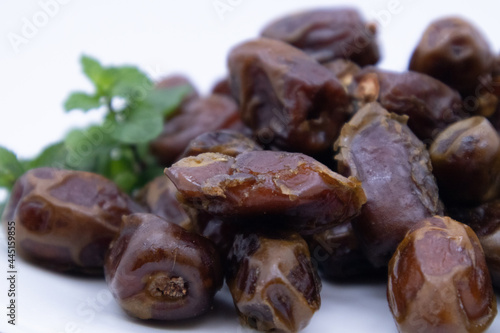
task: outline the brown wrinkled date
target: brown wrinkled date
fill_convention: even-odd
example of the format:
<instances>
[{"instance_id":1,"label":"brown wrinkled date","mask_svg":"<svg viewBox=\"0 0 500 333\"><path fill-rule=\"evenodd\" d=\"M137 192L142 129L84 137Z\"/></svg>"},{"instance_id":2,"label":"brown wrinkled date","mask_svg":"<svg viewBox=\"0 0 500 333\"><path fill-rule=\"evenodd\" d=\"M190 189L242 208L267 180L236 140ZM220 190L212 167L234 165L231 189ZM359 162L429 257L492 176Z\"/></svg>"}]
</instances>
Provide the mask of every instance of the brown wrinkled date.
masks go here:
<instances>
[{"instance_id":1,"label":"brown wrinkled date","mask_svg":"<svg viewBox=\"0 0 500 333\"><path fill-rule=\"evenodd\" d=\"M178 191L174 184L168 178L162 175L149 182L144 188L140 190L135 199L146 208L148 212L154 214L182 227L187 230L192 230L193 226L191 220L183 207L176 197Z\"/></svg>"},{"instance_id":2,"label":"brown wrinkled date","mask_svg":"<svg viewBox=\"0 0 500 333\"><path fill-rule=\"evenodd\" d=\"M106 283L114 297L128 315L142 319L179 320L200 316L210 310L215 293L222 285L223 275L219 260L219 256L211 242L202 236L190 232L155 215L142 213L125 216L119 236L112 242L105 266Z\"/></svg>"},{"instance_id":3,"label":"brown wrinkled date","mask_svg":"<svg viewBox=\"0 0 500 333\"><path fill-rule=\"evenodd\" d=\"M301 51L281 41L262 38L241 44L231 51L228 58L228 64L232 91L240 106L243 122L252 129L259 143L278 147L284 150L313 154L319 153L328 149L337 137L349 114L349 99L342 85L329 70Z\"/></svg>"},{"instance_id":4,"label":"brown wrinkled date","mask_svg":"<svg viewBox=\"0 0 500 333\"><path fill-rule=\"evenodd\" d=\"M385 275L386 273L385 269L376 269L368 260L365 256L354 232L350 220L323 232L306 237L307 242L312 256L320 271L325 278L337 281L348 281L354 278L370 280Z\"/></svg>"},{"instance_id":5,"label":"brown wrinkled date","mask_svg":"<svg viewBox=\"0 0 500 333\"><path fill-rule=\"evenodd\" d=\"M470 23L460 18L452 17L439 19L431 23L424 33L411 58L409 66L410 70L427 74L440 80L461 93L464 98L469 95L475 96L477 88L483 84L481 81L488 80L494 64L494 56L488 42L480 31Z\"/></svg>"},{"instance_id":6,"label":"brown wrinkled date","mask_svg":"<svg viewBox=\"0 0 500 333\"><path fill-rule=\"evenodd\" d=\"M20 254L36 263L58 270L80 272L90 274L102 274L105 254L110 242L118 233L122 216L143 210L136 204L112 182L100 175L79 171L72 171L46 168L28 170L16 183L2 219L16 222L16 246Z\"/></svg>"},{"instance_id":7,"label":"brown wrinkled date","mask_svg":"<svg viewBox=\"0 0 500 333\"><path fill-rule=\"evenodd\" d=\"M262 149L256 142L237 131L231 130L220 130L218 131L213 131L202 134L190 141L190 142L179 159L190 156L196 156L202 153L210 152L223 154L235 157L240 154L247 151L262 150Z\"/></svg>"},{"instance_id":8,"label":"brown wrinkled date","mask_svg":"<svg viewBox=\"0 0 500 333\"><path fill-rule=\"evenodd\" d=\"M182 202L194 208L217 216L236 217L244 217L261 216L262 223L290 228L305 234L317 232L348 220L358 214L366 198L359 183L353 178L344 178L310 157L299 153L292 153L268 151L252 151L243 153L234 158L229 156L215 153L206 153L193 157L184 158L165 170L166 175L173 181L180 193Z\"/></svg>"},{"instance_id":9,"label":"brown wrinkled date","mask_svg":"<svg viewBox=\"0 0 500 333\"><path fill-rule=\"evenodd\" d=\"M261 331L286 332L296 332L304 328L309 322L315 311L319 309L321 301L320 296L321 284L312 265L306 242L296 233L279 233L275 235L267 235L251 233L237 235L232 248L228 256L228 271L226 275L227 282L235 305L242 324Z\"/></svg>"},{"instance_id":10,"label":"brown wrinkled date","mask_svg":"<svg viewBox=\"0 0 500 333\"><path fill-rule=\"evenodd\" d=\"M382 70L375 67L367 67L355 76L352 93L359 107L370 102L378 102L390 112L408 116L408 126L420 140L425 140L434 138L447 126L468 116L463 110L461 98L457 92L441 82L425 74L410 71L399 73Z\"/></svg>"},{"instance_id":11,"label":"brown wrinkled date","mask_svg":"<svg viewBox=\"0 0 500 333\"><path fill-rule=\"evenodd\" d=\"M286 16L268 25L261 34L264 37L281 40L302 50L321 63L327 62L338 58L349 59L361 66L371 65L377 63L380 57L379 50L376 40L376 25L372 23L365 23L358 10L351 8L339 8L337 9L326 9L307 11L293 15Z\"/></svg>"},{"instance_id":12,"label":"brown wrinkled date","mask_svg":"<svg viewBox=\"0 0 500 333\"><path fill-rule=\"evenodd\" d=\"M424 145L411 131L406 125L406 118L388 112L377 103L369 103L355 114L353 118L344 127L336 146L340 150L337 156L339 172L346 176L352 176L360 181L367 198L366 204L362 207L360 216L353 220L353 227L368 258L376 267L385 266L410 227L424 218L442 213L442 205L439 200L437 187L432 173L429 155Z\"/></svg>"},{"instance_id":13,"label":"brown wrinkled date","mask_svg":"<svg viewBox=\"0 0 500 333\"><path fill-rule=\"evenodd\" d=\"M350 90L349 89L354 80L354 78L362 69L355 63L345 59L338 59L327 63L323 64L326 68L330 70L335 76L339 80L346 90Z\"/></svg>"},{"instance_id":14,"label":"brown wrinkled date","mask_svg":"<svg viewBox=\"0 0 500 333\"><path fill-rule=\"evenodd\" d=\"M500 183L500 136L486 118L476 116L456 123L450 126L438 136L430 148L430 152L433 168L433 172L436 177L442 199L448 204L464 204L475 205L495 198L499 195Z\"/></svg>"},{"instance_id":15,"label":"brown wrinkled date","mask_svg":"<svg viewBox=\"0 0 500 333\"><path fill-rule=\"evenodd\" d=\"M387 295L390 307L400 333L475 333L484 332L492 322L497 312L496 300L481 246L477 237L470 228L447 217L436 216L421 221L412 228L399 246L390 263Z\"/></svg>"},{"instance_id":16,"label":"brown wrinkled date","mask_svg":"<svg viewBox=\"0 0 500 333\"><path fill-rule=\"evenodd\" d=\"M169 166L180 156L191 140L203 133L220 129L235 129L240 130L244 128L236 103L231 99L225 96L219 95L212 95L207 97L195 99L183 105L179 113L165 123L163 131L158 137L150 143L150 149L152 153L157 159L160 164L164 166Z\"/></svg>"},{"instance_id":17,"label":"brown wrinkled date","mask_svg":"<svg viewBox=\"0 0 500 333\"><path fill-rule=\"evenodd\" d=\"M500 200L497 199L475 207L466 207L464 206L447 208L449 215L456 220L468 225L474 230L478 237L485 254L486 260L492 279L493 284L496 288L500 288Z\"/></svg>"}]
</instances>

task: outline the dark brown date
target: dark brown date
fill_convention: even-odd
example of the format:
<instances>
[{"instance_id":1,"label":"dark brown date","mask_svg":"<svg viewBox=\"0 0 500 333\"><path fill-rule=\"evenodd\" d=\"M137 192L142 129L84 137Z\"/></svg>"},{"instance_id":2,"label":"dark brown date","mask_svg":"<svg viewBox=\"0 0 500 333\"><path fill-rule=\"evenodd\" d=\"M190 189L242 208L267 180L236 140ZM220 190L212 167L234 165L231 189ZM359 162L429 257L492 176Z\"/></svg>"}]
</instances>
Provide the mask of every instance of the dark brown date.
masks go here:
<instances>
[{"instance_id":1,"label":"dark brown date","mask_svg":"<svg viewBox=\"0 0 500 333\"><path fill-rule=\"evenodd\" d=\"M467 207L461 206L448 208L449 215L456 220L468 225L474 230L478 237L483 248L487 263L492 279L493 284L496 288L500 288L500 204L500 200L498 199L475 207Z\"/></svg>"},{"instance_id":2,"label":"dark brown date","mask_svg":"<svg viewBox=\"0 0 500 333\"><path fill-rule=\"evenodd\" d=\"M228 256L228 263L227 284L231 292L241 323L259 331L288 332L296 332L304 328L309 322L314 313L320 308L321 301L320 296L321 284L312 265L306 242L296 233L274 235L270 236L252 233L237 235L232 248Z\"/></svg>"},{"instance_id":3,"label":"dark brown date","mask_svg":"<svg viewBox=\"0 0 500 333\"><path fill-rule=\"evenodd\" d=\"M299 153L292 153L268 151L252 151L240 154L236 158L216 153L206 153L193 157L184 158L165 170L166 175L173 181L180 193L185 204L213 215L231 217L248 217L259 216L268 223L280 224L303 233L314 233L341 223L357 215L366 198L357 179L342 177L310 157Z\"/></svg>"},{"instance_id":4,"label":"dark brown date","mask_svg":"<svg viewBox=\"0 0 500 333\"><path fill-rule=\"evenodd\" d=\"M368 259L377 267L385 266L411 226L424 218L442 213L442 206L438 196L438 189L431 171L432 169L429 156L424 144L416 137L406 125L406 117L387 112L377 103L369 103L356 113L349 123L345 125L335 147L340 149L337 156L339 172L346 176L352 176L360 180L367 198L366 204L362 207L360 216L353 220L353 226Z\"/></svg>"},{"instance_id":5,"label":"dark brown date","mask_svg":"<svg viewBox=\"0 0 500 333\"><path fill-rule=\"evenodd\" d=\"M234 99L233 95L232 95L230 83L228 78L224 78L216 82L211 91L213 93L211 94L216 94L223 95L232 99Z\"/></svg>"},{"instance_id":6,"label":"dark brown date","mask_svg":"<svg viewBox=\"0 0 500 333\"><path fill-rule=\"evenodd\" d=\"M437 180L442 199L448 204L465 204L474 205L493 199L498 196L500 187L500 136L486 118L477 116L456 123L450 126L438 136L429 149L433 167L433 172Z\"/></svg>"},{"instance_id":7,"label":"dark brown date","mask_svg":"<svg viewBox=\"0 0 500 333\"><path fill-rule=\"evenodd\" d=\"M105 267L106 282L114 297L128 315L142 319L178 320L196 317L210 310L215 293L221 287L223 278L218 255L212 243L204 237L188 231L155 215L142 213L124 217L120 234L111 244Z\"/></svg>"},{"instance_id":8,"label":"dark brown date","mask_svg":"<svg viewBox=\"0 0 500 333\"><path fill-rule=\"evenodd\" d=\"M185 96L181 104L199 98L199 94L198 94L197 90L190 80L186 77L181 75L172 75L161 79L161 80L156 83L155 88L158 89L168 89L180 87L185 86L189 87L190 92Z\"/></svg>"},{"instance_id":9,"label":"dark brown date","mask_svg":"<svg viewBox=\"0 0 500 333\"><path fill-rule=\"evenodd\" d=\"M119 231L122 216L143 210L136 204L111 181L99 175L86 172L62 170L47 168L31 169L17 180L3 218L3 220L16 222L16 245L18 253L34 262L56 270L81 272L89 274L102 273L105 254L111 241Z\"/></svg>"},{"instance_id":10,"label":"dark brown date","mask_svg":"<svg viewBox=\"0 0 500 333\"><path fill-rule=\"evenodd\" d=\"M480 31L470 23L460 18L451 17L439 19L431 23L425 31L410 60L409 69L427 74L442 81L460 92L464 98L469 95L476 96L476 88L481 85L481 80L490 75L493 66L494 56L488 42Z\"/></svg>"},{"instance_id":11,"label":"dark brown date","mask_svg":"<svg viewBox=\"0 0 500 333\"><path fill-rule=\"evenodd\" d=\"M356 75L352 89L353 95L359 106L372 102L378 102L390 112L409 116L408 126L422 141L434 138L447 126L468 116L463 110L461 98L457 92L441 82L425 74L410 71L401 73L386 71L373 67L367 67Z\"/></svg>"},{"instance_id":12,"label":"dark brown date","mask_svg":"<svg viewBox=\"0 0 500 333\"><path fill-rule=\"evenodd\" d=\"M311 254L312 259L317 265L320 271L325 278L337 281L352 281L353 278L371 280L375 278L386 274L385 269L376 269L366 258L360 246L358 239L353 231L351 222L349 221L337 226L336 226L321 233L312 235L306 238Z\"/></svg>"},{"instance_id":13,"label":"dark brown date","mask_svg":"<svg viewBox=\"0 0 500 333\"><path fill-rule=\"evenodd\" d=\"M321 63L340 58L351 60L361 66L371 65L377 63L380 57L379 50L376 40L376 25L372 23L365 23L358 10L351 8L340 8L338 9L326 9L307 11L284 17L268 25L262 32L263 37L281 40L302 50Z\"/></svg>"},{"instance_id":14,"label":"dark brown date","mask_svg":"<svg viewBox=\"0 0 500 333\"><path fill-rule=\"evenodd\" d=\"M486 331L497 313L497 303L481 246L477 237L469 227L446 217L435 216L422 221L415 225L400 244L390 263L387 295L390 307L400 333L477 333Z\"/></svg>"},{"instance_id":15,"label":"dark brown date","mask_svg":"<svg viewBox=\"0 0 500 333\"><path fill-rule=\"evenodd\" d=\"M262 150L262 148L253 140L237 131L231 130L220 130L205 133L200 135L192 140L186 148L180 158L199 155L199 154L208 152L219 153L235 157L244 152L249 151Z\"/></svg>"},{"instance_id":16,"label":"dark brown date","mask_svg":"<svg viewBox=\"0 0 500 333\"><path fill-rule=\"evenodd\" d=\"M182 105L180 112L165 123L163 131L160 136L151 142L150 149L153 154L161 165L168 166L172 164L182 153L191 140L203 133L221 129L234 129L239 130L244 128L236 103L231 99L221 95L211 95L211 96L194 100Z\"/></svg>"},{"instance_id":17,"label":"dark brown date","mask_svg":"<svg viewBox=\"0 0 500 333\"><path fill-rule=\"evenodd\" d=\"M207 238L213 242L221 257L221 262L224 264L226 260L233 243L235 235L243 231L241 224L236 221L227 218L214 216L205 212L200 211L196 211L192 216L193 223L195 226L195 232Z\"/></svg>"},{"instance_id":18,"label":"dark brown date","mask_svg":"<svg viewBox=\"0 0 500 333\"><path fill-rule=\"evenodd\" d=\"M359 66L353 62L345 59L337 59L324 64L323 65L333 73L342 84L346 90L350 87L354 80L354 77L362 70Z\"/></svg>"},{"instance_id":19,"label":"dark brown date","mask_svg":"<svg viewBox=\"0 0 500 333\"><path fill-rule=\"evenodd\" d=\"M240 106L243 122L252 129L259 142L263 144L277 147L289 151L295 151L311 154L319 153L329 148L337 137L341 127L349 115L349 99L342 85L329 70L319 64L305 53L281 41L262 38L241 44L231 51L228 58L228 63L232 91Z\"/></svg>"},{"instance_id":20,"label":"dark brown date","mask_svg":"<svg viewBox=\"0 0 500 333\"><path fill-rule=\"evenodd\" d=\"M136 197L137 201L147 208L150 213L157 215L165 219L169 222L179 225L187 230L192 230L193 226L191 220L181 204L176 197L178 190L168 177L162 175L149 182L144 188L140 190Z\"/></svg>"}]
</instances>

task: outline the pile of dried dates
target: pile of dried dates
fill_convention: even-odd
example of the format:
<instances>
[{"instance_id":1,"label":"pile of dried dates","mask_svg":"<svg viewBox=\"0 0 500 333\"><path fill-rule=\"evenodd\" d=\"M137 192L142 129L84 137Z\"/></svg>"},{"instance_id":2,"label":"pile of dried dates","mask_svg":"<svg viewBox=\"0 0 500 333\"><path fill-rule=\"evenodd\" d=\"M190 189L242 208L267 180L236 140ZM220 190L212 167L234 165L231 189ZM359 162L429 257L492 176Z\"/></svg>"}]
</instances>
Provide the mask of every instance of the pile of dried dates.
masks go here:
<instances>
[{"instance_id":1,"label":"pile of dried dates","mask_svg":"<svg viewBox=\"0 0 500 333\"><path fill-rule=\"evenodd\" d=\"M139 318L171 321L196 317L210 311L215 295L225 280L242 324L261 331L294 332L304 329L320 306L321 277L328 280L370 279L388 273L387 299L399 332L484 332L495 318L497 307L493 286L500 287L500 57L494 54L482 33L471 23L459 18L442 18L430 24L415 49L406 72L393 72L374 67L380 58L376 25L366 22L356 9L335 8L298 13L278 19L263 29L260 37L240 44L228 53L228 77L216 84L210 96L201 96L194 90L165 122L163 132L149 147L166 171L131 198L99 174L44 168L29 171L17 181L2 220L17 221L18 251L28 260L59 270L104 275L114 297L128 315ZM158 83L156 89L189 84L185 77L169 77Z\"/></svg>"}]
</instances>

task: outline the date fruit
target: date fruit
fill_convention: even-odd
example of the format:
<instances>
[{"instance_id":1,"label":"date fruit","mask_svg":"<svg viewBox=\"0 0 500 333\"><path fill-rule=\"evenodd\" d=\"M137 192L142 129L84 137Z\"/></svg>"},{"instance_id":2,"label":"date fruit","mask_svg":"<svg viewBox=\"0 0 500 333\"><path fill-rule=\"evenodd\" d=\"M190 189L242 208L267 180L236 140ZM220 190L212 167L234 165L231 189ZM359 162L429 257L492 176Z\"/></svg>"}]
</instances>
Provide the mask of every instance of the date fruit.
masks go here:
<instances>
[{"instance_id":1,"label":"date fruit","mask_svg":"<svg viewBox=\"0 0 500 333\"><path fill-rule=\"evenodd\" d=\"M461 98L457 92L441 82L425 74L410 71L401 73L387 71L372 67L367 67L355 76L352 93L359 107L370 102L379 102L387 111L408 116L408 126L419 139L424 140L433 139L447 126L468 116L463 110Z\"/></svg>"},{"instance_id":2,"label":"date fruit","mask_svg":"<svg viewBox=\"0 0 500 333\"><path fill-rule=\"evenodd\" d=\"M341 127L349 116L349 100L344 88L330 71L303 52L281 41L262 38L244 43L234 48L230 53L228 59L231 87L234 96L239 103L243 121L254 133L260 143L277 147L283 150L300 152L308 154L316 154L328 149L337 137Z\"/></svg>"},{"instance_id":3,"label":"date fruit","mask_svg":"<svg viewBox=\"0 0 500 333\"><path fill-rule=\"evenodd\" d=\"M345 176L352 176L360 181L367 198L366 204L362 207L360 215L351 222L368 259L377 267L385 266L411 226L425 218L442 213L442 205L438 196L438 189L433 175L429 155L424 144L416 137L406 125L407 117L389 113L377 103L369 103L356 113L352 119L344 127L336 146L339 150L337 156L339 172Z\"/></svg>"},{"instance_id":4,"label":"date fruit","mask_svg":"<svg viewBox=\"0 0 500 333\"><path fill-rule=\"evenodd\" d=\"M500 186L500 136L485 117L476 116L456 123L450 126L439 135L431 146L430 151L434 174L437 180L441 197L446 204L463 204L476 205L498 197Z\"/></svg>"},{"instance_id":5,"label":"date fruit","mask_svg":"<svg viewBox=\"0 0 500 333\"><path fill-rule=\"evenodd\" d=\"M219 95L212 95L207 97L195 99L183 105L179 113L165 123L163 131L157 138L150 143L150 149L152 153L157 159L160 164L164 166L169 166L180 156L191 140L203 133L221 129L234 129L239 130L244 128L236 103L231 99L225 96Z\"/></svg>"},{"instance_id":6,"label":"date fruit","mask_svg":"<svg viewBox=\"0 0 500 333\"><path fill-rule=\"evenodd\" d=\"M199 154L208 152L219 153L235 157L240 154L247 151L262 150L262 148L253 140L237 131L231 130L220 130L205 133L200 135L192 140L186 148L180 158L199 155Z\"/></svg>"},{"instance_id":7,"label":"date fruit","mask_svg":"<svg viewBox=\"0 0 500 333\"><path fill-rule=\"evenodd\" d=\"M48 168L40 168L28 171L17 180L3 218L6 221L16 221L16 245L19 253L34 262L58 270L80 272L90 274L102 274L105 254L111 241L119 231L122 216L144 210L135 203L111 181L99 175L87 172L63 170Z\"/></svg>"},{"instance_id":8,"label":"date fruit","mask_svg":"<svg viewBox=\"0 0 500 333\"><path fill-rule=\"evenodd\" d=\"M152 214L140 213L124 217L119 236L112 242L105 266L106 283L114 297L127 314L140 319L179 320L200 316L210 310L215 293L221 287L223 278L218 254L210 241L202 236L187 231L181 227Z\"/></svg>"},{"instance_id":9,"label":"date fruit","mask_svg":"<svg viewBox=\"0 0 500 333\"><path fill-rule=\"evenodd\" d=\"M358 181L353 178L344 178L310 157L299 153L292 153L268 151L251 151L240 154L236 158L216 153L206 153L193 157L184 158L165 170L166 175L173 181L180 193L182 202L194 208L216 216L235 217L251 217L260 216L263 223L275 224L307 234L321 231L348 220L357 215L365 201L365 196Z\"/></svg>"},{"instance_id":10,"label":"date fruit","mask_svg":"<svg viewBox=\"0 0 500 333\"><path fill-rule=\"evenodd\" d=\"M484 251L487 263L492 279L493 284L496 288L500 288L500 200L497 199L475 207L469 207L461 206L448 208L449 215L456 220L469 225L474 231L478 237Z\"/></svg>"},{"instance_id":11,"label":"date fruit","mask_svg":"<svg viewBox=\"0 0 500 333\"><path fill-rule=\"evenodd\" d=\"M321 283L312 265L307 244L297 233L278 233L274 235L250 233L237 235L232 248L228 256L228 271L226 275L227 283L232 295L234 303L242 324L260 331L289 332L296 332L304 328L309 322L314 313L320 308L321 301L320 297Z\"/></svg>"},{"instance_id":12,"label":"date fruit","mask_svg":"<svg viewBox=\"0 0 500 333\"><path fill-rule=\"evenodd\" d=\"M351 8L338 8L307 11L284 17L268 25L263 31L261 35L265 37L280 40L290 44L300 49L322 63L341 58L350 60L362 66L377 64L380 57L379 49L376 40L376 25L372 23L365 23L358 10Z\"/></svg>"},{"instance_id":13,"label":"date fruit","mask_svg":"<svg viewBox=\"0 0 500 333\"><path fill-rule=\"evenodd\" d=\"M178 225L190 231L193 227L190 219L187 213L179 201L178 201L176 196L178 192L175 186L170 180L169 178L162 175L149 182L144 188L140 190L136 197L138 202L147 208L148 212L160 216L170 222Z\"/></svg>"},{"instance_id":14,"label":"date fruit","mask_svg":"<svg viewBox=\"0 0 500 333\"><path fill-rule=\"evenodd\" d=\"M412 228L399 246L390 263L387 295L390 307L400 333L474 333L485 332L497 313L497 303L481 246L477 237L469 227L450 218L436 216L421 221Z\"/></svg>"},{"instance_id":15,"label":"date fruit","mask_svg":"<svg viewBox=\"0 0 500 333\"><path fill-rule=\"evenodd\" d=\"M426 29L410 60L409 69L418 72L424 73L442 81L460 92L464 98L469 95L476 96L476 88L482 85L481 81L488 77L494 66L494 56L488 42L480 31L470 23L460 18L450 17L436 20Z\"/></svg>"},{"instance_id":16,"label":"date fruit","mask_svg":"<svg viewBox=\"0 0 500 333\"><path fill-rule=\"evenodd\" d=\"M369 281L386 273L385 269L376 269L368 260L365 256L362 250L357 237L354 232L350 220L323 232L309 236L306 239L312 256L320 271L325 278L337 281L352 281L352 279L365 279Z\"/></svg>"}]
</instances>

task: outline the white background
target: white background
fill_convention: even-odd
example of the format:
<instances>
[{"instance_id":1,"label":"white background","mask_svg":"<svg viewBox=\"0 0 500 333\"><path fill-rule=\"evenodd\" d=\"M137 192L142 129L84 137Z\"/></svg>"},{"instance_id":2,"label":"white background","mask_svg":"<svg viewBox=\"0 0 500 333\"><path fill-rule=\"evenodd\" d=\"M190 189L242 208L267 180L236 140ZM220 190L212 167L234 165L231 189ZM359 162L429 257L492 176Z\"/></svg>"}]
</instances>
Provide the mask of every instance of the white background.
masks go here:
<instances>
[{"instance_id":1,"label":"white background","mask_svg":"<svg viewBox=\"0 0 500 333\"><path fill-rule=\"evenodd\" d=\"M71 90L90 90L91 86L81 72L79 57L83 53L96 57L106 65L133 64L143 69L155 79L174 73L186 73L203 93L207 93L214 82L225 75L225 63L228 50L237 43L255 37L264 25L272 19L297 10L321 6L343 5L348 2L292 0L283 1L245 0L152 0L130 1L65 0L44 23L43 5L51 0L0 0L0 144L16 152L22 158L32 157L46 145L60 139L71 128L100 120L99 112L84 114L78 112L65 114L62 108L63 101ZM30 266L19 259L18 302L18 332L152 332L166 329L187 332L246 332L238 326L227 290L218 296L214 313L188 325L146 325L127 319L107 293L104 282L94 279L72 278ZM348 1L358 7L366 17L379 22L379 37L383 55L380 66L387 69L404 70L421 33L432 19L446 15L461 15L472 21L485 33L495 51L500 50L499 1L446 1L400 0L397 13L388 15L387 10L395 0L359 1ZM324 283L322 308L315 316L305 332L396 332L386 302L384 285L336 285ZM14 332L5 322L6 282L0 273L0 332ZM15 34L22 36L27 21L41 25L16 49L9 40ZM213 6L214 1L233 5L221 18ZM4 273L7 260L5 245L0 250L0 271ZM500 332L500 320L496 320L489 332Z\"/></svg>"}]
</instances>

